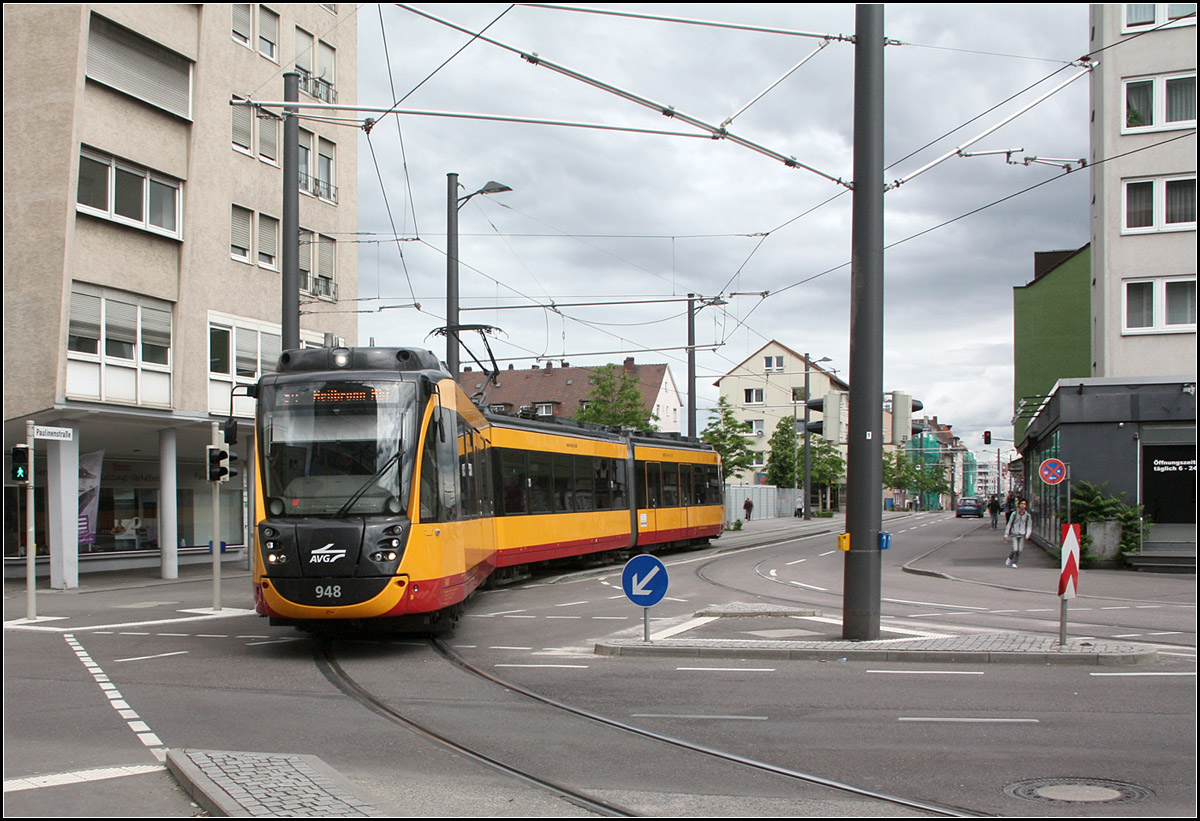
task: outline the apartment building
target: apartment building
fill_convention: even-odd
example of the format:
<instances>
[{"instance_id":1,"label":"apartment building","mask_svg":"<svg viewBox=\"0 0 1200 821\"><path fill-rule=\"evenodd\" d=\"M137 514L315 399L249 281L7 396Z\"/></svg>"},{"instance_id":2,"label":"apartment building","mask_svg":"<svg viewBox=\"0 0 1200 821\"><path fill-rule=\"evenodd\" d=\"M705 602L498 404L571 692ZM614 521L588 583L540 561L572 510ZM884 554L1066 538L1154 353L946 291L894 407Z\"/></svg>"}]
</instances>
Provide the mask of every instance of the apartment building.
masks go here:
<instances>
[{"instance_id":1,"label":"apartment building","mask_svg":"<svg viewBox=\"0 0 1200 821\"><path fill-rule=\"evenodd\" d=\"M240 100L283 100L284 73L299 72L302 100L355 102L357 49L354 6L334 4L5 4L4 11L4 282L4 451L25 440L27 423L71 433L35 443L36 542L40 573L49 573L53 587L73 587L81 570L160 565L170 579L181 562L206 561L212 532L211 493L204 464L213 424L231 414L231 391L272 369L281 351L281 255L284 242L299 242L302 345L357 341L354 314L334 311L357 296L356 251L349 239L357 224L357 134L353 129L301 119L299 238L281 233L283 125L279 117L230 103ZM232 559L244 549L252 502L243 471L239 481L221 485L221 535ZM6 576L26 553L24 494L6 478L4 504ZM245 423L237 450L247 459L253 446L251 426ZM241 398L232 411L248 423L253 408Z\"/></svg>"},{"instance_id":2,"label":"apartment building","mask_svg":"<svg viewBox=\"0 0 1200 821\"><path fill-rule=\"evenodd\" d=\"M1071 480L1092 482L1142 509L1153 524L1140 552L1126 560L1145 565L1195 565L1196 489L1196 4L1097 4L1091 6L1091 56L1096 63L1091 80L1091 159L1090 376L1074 379L1063 373L1028 423L1022 444L1024 483L1035 519L1035 536L1057 546L1067 487L1046 485L1037 478L1038 465L1051 456L1069 463Z\"/></svg>"},{"instance_id":3,"label":"apartment building","mask_svg":"<svg viewBox=\"0 0 1200 821\"><path fill-rule=\"evenodd\" d=\"M841 392L848 398L849 385L821 364L825 358L805 360L805 356L773 339L714 383L733 410L735 418L750 425L749 444L755 460L750 471L740 475L730 476L726 479L751 485L765 481L765 472L770 450L769 441L781 419L786 417L798 423L797 429L802 437L805 412L804 386L807 370L809 396L822 399L832 392ZM848 401L841 401L839 409L842 431L848 422ZM824 421L824 415L821 411L809 410L810 421Z\"/></svg>"}]
</instances>

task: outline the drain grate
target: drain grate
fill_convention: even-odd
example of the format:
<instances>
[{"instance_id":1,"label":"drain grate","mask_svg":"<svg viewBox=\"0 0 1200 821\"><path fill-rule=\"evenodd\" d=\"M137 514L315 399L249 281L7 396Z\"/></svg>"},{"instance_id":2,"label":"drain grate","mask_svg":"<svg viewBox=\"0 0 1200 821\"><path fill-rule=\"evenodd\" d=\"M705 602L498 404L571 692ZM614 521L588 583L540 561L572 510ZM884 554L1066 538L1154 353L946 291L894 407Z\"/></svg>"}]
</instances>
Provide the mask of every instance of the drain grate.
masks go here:
<instances>
[{"instance_id":1,"label":"drain grate","mask_svg":"<svg viewBox=\"0 0 1200 821\"><path fill-rule=\"evenodd\" d=\"M1097 803L1118 804L1139 802L1155 795L1149 789L1135 785L1106 779L1064 777L1034 779L1014 783L1004 788L1005 793L1013 797L1042 802L1081 804Z\"/></svg>"}]
</instances>

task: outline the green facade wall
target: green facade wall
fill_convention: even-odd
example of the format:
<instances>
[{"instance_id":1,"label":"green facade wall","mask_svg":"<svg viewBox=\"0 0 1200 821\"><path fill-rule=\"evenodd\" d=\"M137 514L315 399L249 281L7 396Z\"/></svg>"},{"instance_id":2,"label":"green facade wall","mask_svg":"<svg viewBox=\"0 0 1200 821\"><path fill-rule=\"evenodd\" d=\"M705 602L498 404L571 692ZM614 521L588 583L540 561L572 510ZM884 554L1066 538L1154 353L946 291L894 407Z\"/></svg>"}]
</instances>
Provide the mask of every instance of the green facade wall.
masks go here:
<instances>
[{"instance_id":1,"label":"green facade wall","mask_svg":"<svg viewBox=\"0 0 1200 821\"><path fill-rule=\"evenodd\" d=\"M1022 399L1048 394L1060 378L1090 377L1090 244L1027 285L1014 287L1014 412ZM1014 429L1016 443L1022 442L1029 418L1016 418Z\"/></svg>"}]
</instances>

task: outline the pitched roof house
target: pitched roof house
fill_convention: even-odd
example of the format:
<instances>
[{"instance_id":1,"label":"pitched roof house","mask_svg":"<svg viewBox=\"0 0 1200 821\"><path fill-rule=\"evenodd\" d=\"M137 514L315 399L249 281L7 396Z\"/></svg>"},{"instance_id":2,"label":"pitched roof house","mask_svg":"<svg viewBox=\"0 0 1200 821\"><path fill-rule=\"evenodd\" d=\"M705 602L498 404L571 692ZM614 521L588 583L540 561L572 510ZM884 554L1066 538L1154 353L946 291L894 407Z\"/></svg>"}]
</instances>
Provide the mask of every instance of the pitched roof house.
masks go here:
<instances>
[{"instance_id":1,"label":"pitched roof house","mask_svg":"<svg viewBox=\"0 0 1200 821\"><path fill-rule=\"evenodd\" d=\"M459 384L469 396L484 390L482 405L493 412L518 414L524 412L540 417L573 418L586 401L592 390L590 377L595 367L574 367L564 364L558 367L549 362L519 371L510 364L507 370L501 371L495 384L488 385L485 372L466 368L459 376ZM645 407L658 417L657 428L663 432L680 432L682 402L667 364L636 364L632 356L626 357L620 368L637 379Z\"/></svg>"}]
</instances>

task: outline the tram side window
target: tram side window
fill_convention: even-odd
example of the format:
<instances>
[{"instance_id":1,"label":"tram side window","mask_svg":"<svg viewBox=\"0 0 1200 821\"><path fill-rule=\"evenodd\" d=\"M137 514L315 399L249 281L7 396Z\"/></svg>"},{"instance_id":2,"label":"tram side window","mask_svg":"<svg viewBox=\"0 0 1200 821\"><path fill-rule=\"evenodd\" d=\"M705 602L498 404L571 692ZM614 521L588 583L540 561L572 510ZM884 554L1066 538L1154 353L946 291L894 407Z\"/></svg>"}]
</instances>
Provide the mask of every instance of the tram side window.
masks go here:
<instances>
[{"instance_id":1,"label":"tram side window","mask_svg":"<svg viewBox=\"0 0 1200 821\"><path fill-rule=\"evenodd\" d=\"M627 464L625 460L607 460L610 465L610 474L612 479L613 509L628 508L627 483L626 477L627 471Z\"/></svg>"},{"instance_id":2,"label":"tram side window","mask_svg":"<svg viewBox=\"0 0 1200 821\"><path fill-rule=\"evenodd\" d=\"M436 444L437 436L435 424L430 424L424 445L420 474L420 488L419 493L420 517L423 522L432 521L440 521L441 509L438 491L437 450Z\"/></svg>"},{"instance_id":3,"label":"tram side window","mask_svg":"<svg viewBox=\"0 0 1200 821\"><path fill-rule=\"evenodd\" d=\"M428 429L424 449L421 474L420 505L422 521L454 521L460 517L459 466L457 428L455 422L456 415L452 410L441 408L434 419L441 419L441 426L432 422Z\"/></svg>"},{"instance_id":4,"label":"tram side window","mask_svg":"<svg viewBox=\"0 0 1200 821\"><path fill-rule=\"evenodd\" d=\"M575 509L574 503L575 499L573 481L572 458L571 454L553 454L551 457L553 473L553 497L555 510L561 512L567 512Z\"/></svg>"},{"instance_id":5,"label":"tram side window","mask_svg":"<svg viewBox=\"0 0 1200 821\"><path fill-rule=\"evenodd\" d=\"M528 491L529 495L528 512L535 514L552 512L553 485L551 460L549 455L535 452L528 452Z\"/></svg>"},{"instance_id":6,"label":"tram side window","mask_svg":"<svg viewBox=\"0 0 1200 821\"><path fill-rule=\"evenodd\" d=\"M662 485L662 507L679 507L681 504L679 488L680 488L679 465L663 463L661 467Z\"/></svg>"},{"instance_id":7,"label":"tram side window","mask_svg":"<svg viewBox=\"0 0 1200 821\"><path fill-rule=\"evenodd\" d=\"M708 489L706 502L711 505L724 505L724 485L722 480L720 468L717 466L711 466L707 469Z\"/></svg>"},{"instance_id":8,"label":"tram side window","mask_svg":"<svg viewBox=\"0 0 1200 821\"><path fill-rule=\"evenodd\" d=\"M662 506L661 503L662 497L661 464L656 462L650 462L646 464L646 506L649 508L658 508Z\"/></svg>"},{"instance_id":9,"label":"tram side window","mask_svg":"<svg viewBox=\"0 0 1200 821\"><path fill-rule=\"evenodd\" d=\"M575 510L584 511L594 510L595 506L593 457L584 455L575 455L574 460L575 494Z\"/></svg>"},{"instance_id":10,"label":"tram side window","mask_svg":"<svg viewBox=\"0 0 1200 821\"><path fill-rule=\"evenodd\" d=\"M499 455L499 466L500 476L499 489L503 515L523 514L528 512L525 493L527 473L525 463L525 453L502 448Z\"/></svg>"}]
</instances>

